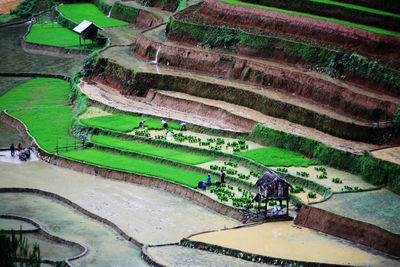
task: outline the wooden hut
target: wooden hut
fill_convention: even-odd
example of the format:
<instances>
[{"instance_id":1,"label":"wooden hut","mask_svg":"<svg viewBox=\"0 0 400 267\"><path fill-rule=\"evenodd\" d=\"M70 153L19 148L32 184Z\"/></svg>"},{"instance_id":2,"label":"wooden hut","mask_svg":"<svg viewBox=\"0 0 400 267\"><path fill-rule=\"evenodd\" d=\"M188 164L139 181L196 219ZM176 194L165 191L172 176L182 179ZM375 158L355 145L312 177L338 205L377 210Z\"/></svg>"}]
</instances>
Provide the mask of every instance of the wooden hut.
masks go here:
<instances>
[{"instance_id":1,"label":"wooden hut","mask_svg":"<svg viewBox=\"0 0 400 267\"><path fill-rule=\"evenodd\" d=\"M95 39L97 42L98 36L98 29L102 30L104 29L100 27L89 21L85 20L78 25L74 28L73 27L73 31L78 33L79 35L79 42L81 47L81 37L84 41L84 47L85 45L85 40L88 39L92 40L92 44L93 43Z\"/></svg>"},{"instance_id":2,"label":"wooden hut","mask_svg":"<svg viewBox=\"0 0 400 267\"><path fill-rule=\"evenodd\" d=\"M258 187L259 192L258 195L264 197L265 201L265 218L268 214L267 209L268 201L273 200L279 201L281 208L282 206L282 201L286 199L286 216L288 216L289 200L290 200L289 193L289 187L293 188L293 186L278 174L271 170L265 172L263 176L257 180L256 184ZM260 207L261 197L258 197L258 203L259 203L258 207ZM279 213L275 215L279 215Z\"/></svg>"}]
</instances>

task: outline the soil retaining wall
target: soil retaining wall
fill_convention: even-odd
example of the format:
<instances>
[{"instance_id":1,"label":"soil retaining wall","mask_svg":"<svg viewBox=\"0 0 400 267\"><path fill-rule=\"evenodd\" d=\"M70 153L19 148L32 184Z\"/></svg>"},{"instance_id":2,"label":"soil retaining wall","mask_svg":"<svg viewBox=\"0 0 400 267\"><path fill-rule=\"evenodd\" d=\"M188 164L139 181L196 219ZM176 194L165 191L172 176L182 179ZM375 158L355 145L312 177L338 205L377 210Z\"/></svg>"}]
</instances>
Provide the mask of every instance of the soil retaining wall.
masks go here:
<instances>
[{"instance_id":1,"label":"soil retaining wall","mask_svg":"<svg viewBox=\"0 0 400 267\"><path fill-rule=\"evenodd\" d=\"M147 28L159 24L163 22L162 18L146 10L133 7L122 4L124 3L115 2L111 10L111 17L125 21L135 24L138 28Z\"/></svg>"},{"instance_id":2,"label":"soil retaining wall","mask_svg":"<svg viewBox=\"0 0 400 267\"><path fill-rule=\"evenodd\" d=\"M383 141L388 129L370 127L342 121L315 112L301 107L269 98L256 92L233 87L210 83L179 76L140 72L136 73L104 58L99 58L94 65L93 74L93 78L118 89L122 94L130 96L146 96L150 88L162 90L186 93L194 96L219 100L253 109L267 115L284 119L310 127L315 128L329 134L347 139L373 143L378 143Z\"/></svg>"},{"instance_id":3,"label":"soil retaining wall","mask_svg":"<svg viewBox=\"0 0 400 267\"><path fill-rule=\"evenodd\" d=\"M400 257L400 235L390 232L379 227L368 223L348 218L314 207L303 205L294 222L294 224L309 228L316 230L361 244L394 256Z\"/></svg>"},{"instance_id":4,"label":"soil retaining wall","mask_svg":"<svg viewBox=\"0 0 400 267\"><path fill-rule=\"evenodd\" d=\"M132 173L125 171L117 170L95 165L69 159L58 155L52 154L44 150L39 146L34 137L29 134L28 129L21 121L9 115L5 111L0 114L1 120L15 128L16 128L26 143L32 145L39 158L49 163L62 167L90 174L112 179L139 184L160 189L172 193L176 194L198 203L203 206L216 211L221 214L235 219L240 221L244 218L242 212L238 209L228 206L209 198L201 193L189 187L156 177ZM137 244L141 247L143 245Z\"/></svg>"},{"instance_id":5,"label":"soil retaining wall","mask_svg":"<svg viewBox=\"0 0 400 267\"><path fill-rule=\"evenodd\" d=\"M283 68L247 59L240 58L229 54L223 55L219 53L209 52L187 47L175 47L156 42L145 36L143 31L138 37L133 51L140 57L150 60L154 58L154 52L160 47L159 59L158 63L166 65L194 71L198 71L229 78L240 80L267 87L271 87L312 100L323 105L332 107L353 116L372 121L377 121L387 118L391 119L397 110L397 105L388 101L384 101L354 92L349 89L328 81L314 77L306 73Z\"/></svg>"},{"instance_id":6,"label":"soil retaining wall","mask_svg":"<svg viewBox=\"0 0 400 267\"><path fill-rule=\"evenodd\" d=\"M323 20L310 17L247 6L231 4L219 1L214 1L206 0L203 5L200 11L202 16L212 20L259 29L265 31L271 31L280 34L288 34L333 44L372 55L379 55L396 61L400 61L400 55L397 50L400 45L400 39L399 37L376 33L359 28L326 20Z\"/></svg>"}]
</instances>

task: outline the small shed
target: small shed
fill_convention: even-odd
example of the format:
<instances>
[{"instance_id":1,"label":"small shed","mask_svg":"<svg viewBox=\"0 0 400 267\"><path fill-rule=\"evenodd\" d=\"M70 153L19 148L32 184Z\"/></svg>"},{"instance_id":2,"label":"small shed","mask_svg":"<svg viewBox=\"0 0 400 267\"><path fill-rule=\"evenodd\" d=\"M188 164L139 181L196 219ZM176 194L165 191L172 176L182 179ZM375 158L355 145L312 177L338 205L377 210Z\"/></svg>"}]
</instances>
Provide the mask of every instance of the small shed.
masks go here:
<instances>
[{"instance_id":1,"label":"small shed","mask_svg":"<svg viewBox=\"0 0 400 267\"><path fill-rule=\"evenodd\" d=\"M102 30L104 29L100 27L89 21L85 20L78 25L74 28L73 27L73 31L78 33L79 35L79 42L81 46L81 37L84 41L84 47L85 45L85 40L88 39L92 40L92 44L93 42L93 41L98 39L98 29Z\"/></svg>"},{"instance_id":2,"label":"small shed","mask_svg":"<svg viewBox=\"0 0 400 267\"><path fill-rule=\"evenodd\" d=\"M256 184L258 187L259 195L265 198L265 216L267 216L267 211L268 201L272 200L276 200L280 202L280 207L282 207L282 201L285 200L286 202L286 216L288 216L289 200L290 200L289 193L289 187L294 188L289 182L273 171L269 170L269 171L265 172L263 176L257 180ZM258 198L259 208L261 201L261 197Z\"/></svg>"}]
</instances>

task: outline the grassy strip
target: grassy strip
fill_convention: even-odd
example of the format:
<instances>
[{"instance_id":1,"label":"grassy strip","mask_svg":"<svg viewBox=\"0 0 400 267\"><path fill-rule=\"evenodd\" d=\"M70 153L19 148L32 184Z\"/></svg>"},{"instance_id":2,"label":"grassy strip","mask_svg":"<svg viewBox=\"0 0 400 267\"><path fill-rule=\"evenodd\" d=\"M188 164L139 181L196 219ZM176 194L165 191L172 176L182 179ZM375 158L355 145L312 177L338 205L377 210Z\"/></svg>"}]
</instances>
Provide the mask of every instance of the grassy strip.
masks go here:
<instances>
[{"instance_id":1,"label":"grassy strip","mask_svg":"<svg viewBox=\"0 0 400 267\"><path fill-rule=\"evenodd\" d=\"M140 9L124 5L118 2L115 2L111 10L111 13L114 18L120 19L135 24L136 22L137 16L139 15Z\"/></svg>"},{"instance_id":2,"label":"grassy strip","mask_svg":"<svg viewBox=\"0 0 400 267\"><path fill-rule=\"evenodd\" d=\"M363 179L375 185L386 185L393 190L400 192L400 165L372 157L366 150L363 155L356 155L330 147L327 145L315 140L268 128L258 123L251 134L252 139L264 144L272 145L298 152L310 157L316 158L316 159L329 166L350 172L354 174L361 175Z\"/></svg>"},{"instance_id":3,"label":"grassy strip","mask_svg":"<svg viewBox=\"0 0 400 267\"><path fill-rule=\"evenodd\" d=\"M42 106L61 105L67 103L67 101L69 90L69 83L64 80L52 78L35 78L10 90L2 96L0 98L0 111L6 109L25 108L38 106Z\"/></svg>"},{"instance_id":4,"label":"grassy strip","mask_svg":"<svg viewBox=\"0 0 400 267\"><path fill-rule=\"evenodd\" d=\"M124 140L109 136L105 136L103 135L99 136L95 135L96 136L92 136L91 141L94 143L112 147L128 151L132 151L136 152L155 156L171 160L188 164L194 165L216 160L213 158L189 153L173 149L163 148L148 144L138 143L140 142L130 141Z\"/></svg>"},{"instance_id":5,"label":"grassy strip","mask_svg":"<svg viewBox=\"0 0 400 267\"><path fill-rule=\"evenodd\" d=\"M144 160L133 158L91 149L85 149L87 150L74 151L63 153L62 155L69 158L101 166L147 175L159 177L188 186L193 188L197 187L199 181L205 181L206 177L205 175L181 169Z\"/></svg>"},{"instance_id":6,"label":"grassy strip","mask_svg":"<svg viewBox=\"0 0 400 267\"><path fill-rule=\"evenodd\" d=\"M37 23L33 24L30 32L26 38L27 42L49 45L55 46L62 47L66 49L89 49L87 48L96 49L103 47L101 46L95 46L90 39L85 40L85 48L82 41L82 46L79 45L79 35L71 30L64 27L58 24L49 23L47 24L41 24Z\"/></svg>"},{"instance_id":7,"label":"grassy strip","mask_svg":"<svg viewBox=\"0 0 400 267\"><path fill-rule=\"evenodd\" d=\"M335 5L348 8L354 9L371 13L382 15L395 17L400 18L400 15L398 14L388 12L380 10L352 4L329 0L308 0L312 2L324 3L332 5Z\"/></svg>"},{"instance_id":8,"label":"grassy strip","mask_svg":"<svg viewBox=\"0 0 400 267\"><path fill-rule=\"evenodd\" d=\"M0 24L4 24L12 21L13 20L18 18L19 17L15 15L5 14L0 14Z\"/></svg>"},{"instance_id":9,"label":"grassy strip","mask_svg":"<svg viewBox=\"0 0 400 267\"><path fill-rule=\"evenodd\" d=\"M319 16L309 14L305 13L288 10L277 8L264 6L250 3L243 2L236 0L220 0L220 1L233 4L240 5L248 6L266 9L285 13L303 16L315 18L317 19L330 21L362 29L377 33L382 34L400 37L400 33L386 30L374 27L359 24L338 19Z\"/></svg>"},{"instance_id":10,"label":"grassy strip","mask_svg":"<svg viewBox=\"0 0 400 267\"><path fill-rule=\"evenodd\" d=\"M72 108L68 106L63 106L61 107L57 107L41 108L25 110L13 110L9 111L9 114L23 121L27 126L32 136L34 136L40 146L44 149L53 153L57 145L64 146L68 143L70 145L78 141L67 134L73 117Z\"/></svg>"},{"instance_id":11,"label":"grassy strip","mask_svg":"<svg viewBox=\"0 0 400 267\"><path fill-rule=\"evenodd\" d=\"M301 167L307 167L311 165L316 165L320 163L309 159L305 159L303 155L299 153L283 149L276 147L264 147L266 148L261 148L250 150L243 152L235 152L234 154L247 158L251 159L262 164L266 166L281 166L288 167L292 166Z\"/></svg>"},{"instance_id":12,"label":"grassy strip","mask_svg":"<svg viewBox=\"0 0 400 267\"><path fill-rule=\"evenodd\" d=\"M143 117L131 116L120 113L116 114L96 117L82 119L80 120L82 123L92 127L96 127L108 129L115 131L124 132L129 132L133 130L139 128L139 124L142 120L146 120L143 126L150 130L159 130L163 129L163 125L162 125L160 120L149 118ZM168 122L168 127L176 130L180 129L180 125L176 123Z\"/></svg>"},{"instance_id":13,"label":"grassy strip","mask_svg":"<svg viewBox=\"0 0 400 267\"><path fill-rule=\"evenodd\" d=\"M109 18L98 9L94 4L88 3L80 3L76 4L64 4L59 6L59 11L63 13L63 15L79 23L80 23L84 20L90 21L100 27L107 27L120 26L129 25L128 23L115 19Z\"/></svg>"}]
</instances>

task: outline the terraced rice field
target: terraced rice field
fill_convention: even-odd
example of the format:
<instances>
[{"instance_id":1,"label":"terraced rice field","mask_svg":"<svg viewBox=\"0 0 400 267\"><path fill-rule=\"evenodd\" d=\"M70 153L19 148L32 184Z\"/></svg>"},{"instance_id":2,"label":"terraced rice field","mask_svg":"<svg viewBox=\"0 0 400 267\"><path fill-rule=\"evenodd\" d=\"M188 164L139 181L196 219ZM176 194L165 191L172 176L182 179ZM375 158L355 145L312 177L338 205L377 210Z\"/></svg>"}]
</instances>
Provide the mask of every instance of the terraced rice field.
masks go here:
<instances>
[{"instance_id":1,"label":"terraced rice field","mask_svg":"<svg viewBox=\"0 0 400 267\"><path fill-rule=\"evenodd\" d=\"M97 8L94 4L88 3L79 3L75 4L64 4L59 6L59 9L62 14L68 18L80 24L83 20L87 20L92 22L98 26L103 28L107 27L122 26L130 24L113 18L108 17Z\"/></svg>"}]
</instances>

